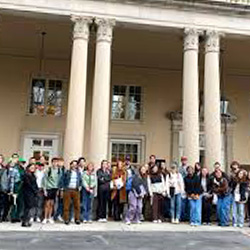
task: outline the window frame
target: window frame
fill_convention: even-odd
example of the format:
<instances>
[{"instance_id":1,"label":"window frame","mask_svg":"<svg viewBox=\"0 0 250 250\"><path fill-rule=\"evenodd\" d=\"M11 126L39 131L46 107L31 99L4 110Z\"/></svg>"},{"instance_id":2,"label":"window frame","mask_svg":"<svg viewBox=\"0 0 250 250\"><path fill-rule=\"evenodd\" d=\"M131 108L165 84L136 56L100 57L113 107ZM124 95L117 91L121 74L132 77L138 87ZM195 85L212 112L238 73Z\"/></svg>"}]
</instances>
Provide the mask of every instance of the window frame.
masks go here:
<instances>
[{"instance_id":1,"label":"window frame","mask_svg":"<svg viewBox=\"0 0 250 250\"><path fill-rule=\"evenodd\" d=\"M125 122L130 123L143 122L144 118L144 91L145 91L143 86L138 84L113 84L111 87L111 103L110 118L112 122ZM113 112L112 110L113 106L114 86L123 86L126 88L125 97L125 118L113 118ZM140 103L140 119L133 119L135 120L128 119L128 108L130 93L130 87L140 87L141 91L140 98L141 98Z\"/></svg>"},{"instance_id":2,"label":"window frame","mask_svg":"<svg viewBox=\"0 0 250 250\"><path fill-rule=\"evenodd\" d=\"M114 164L114 162L112 162L112 143L116 142L118 143L120 142L125 144L129 142L134 143L132 142L137 142L139 146L138 147L138 152L137 156L138 158L138 162L136 163L132 163L132 165L139 166L144 163L145 159L145 154L146 150L145 149L146 143L146 139L145 135L136 136L132 135L118 134L111 134L109 140L109 152L108 157L111 164Z\"/></svg>"},{"instance_id":3,"label":"window frame","mask_svg":"<svg viewBox=\"0 0 250 250\"><path fill-rule=\"evenodd\" d=\"M26 110L26 115L30 116L43 117L50 117L59 118L65 116L66 113L68 92L67 80L65 77L61 77L50 75L40 75L32 74L30 77L28 87L28 94ZM61 108L62 110L60 115L55 115L47 114L48 100L49 82L52 81L61 81L62 83L62 104ZM38 79L45 80L44 103L44 113L40 115L40 114L31 113L30 111L31 107L32 85L34 79Z\"/></svg>"}]
</instances>

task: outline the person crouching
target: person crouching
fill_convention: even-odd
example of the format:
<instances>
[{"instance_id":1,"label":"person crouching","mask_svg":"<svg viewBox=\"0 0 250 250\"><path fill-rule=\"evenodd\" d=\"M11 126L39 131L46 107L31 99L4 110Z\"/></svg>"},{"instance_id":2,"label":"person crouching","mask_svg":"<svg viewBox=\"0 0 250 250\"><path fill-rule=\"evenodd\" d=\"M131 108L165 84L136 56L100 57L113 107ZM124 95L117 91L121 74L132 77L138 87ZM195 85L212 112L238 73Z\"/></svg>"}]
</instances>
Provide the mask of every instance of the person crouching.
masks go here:
<instances>
[{"instance_id":1,"label":"person crouching","mask_svg":"<svg viewBox=\"0 0 250 250\"><path fill-rule=\"evenodd\" d=\"M65 172L63 176L61 181L60 188L64 191L63 196L64 217L64 221L67 226L70 222L69 218L70 214L70 206L73 199L74 212L75 222L78 226L80 223L80 190L82 185L82 181L81 174L77 167L77 161L75 160L70 163L70 169Z\"/></svg>"},{"instance_id":2,"label":"person crouching","mask_svg":"<svg viewBox=\"0 0 250 250\"><path fill-rule=\"evenodd\" d=\"M24 208L24 212L22 224L23 227L30 227L31 225L30 220L31 216L31 212L36 206L37 197L39 190L38 186L37 185L36 178L35 174L36 168L35 164L29 164L26 169L26 173L24 174L23 183L23 188Z\"/></svg>"}]
</instances>

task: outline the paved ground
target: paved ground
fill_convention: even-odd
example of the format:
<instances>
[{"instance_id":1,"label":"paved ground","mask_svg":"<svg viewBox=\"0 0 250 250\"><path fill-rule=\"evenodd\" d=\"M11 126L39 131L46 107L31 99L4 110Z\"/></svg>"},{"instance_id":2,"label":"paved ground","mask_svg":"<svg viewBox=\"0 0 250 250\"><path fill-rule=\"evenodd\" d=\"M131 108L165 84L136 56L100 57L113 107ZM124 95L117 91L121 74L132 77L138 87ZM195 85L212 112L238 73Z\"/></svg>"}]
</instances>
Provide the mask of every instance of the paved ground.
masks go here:
<instances>
[{"instance_id":1,"label":"paved ground","mask_svg":"<svg viewBox=\"0 0 250 250\"><path fill-rule=\"evenodd\" d=\"M58 249L63 250L67 250L71 249L78 250L128 250L153 250L151 249L160 250L210 250L226 250L230 249L235 250L250 250L250 238L244 235L240 232L234 232L224 231L219 234L215 232L133 232L39 232L2 232L0 235L0 250L54 250Z\"/></svg>"}]
</instances>

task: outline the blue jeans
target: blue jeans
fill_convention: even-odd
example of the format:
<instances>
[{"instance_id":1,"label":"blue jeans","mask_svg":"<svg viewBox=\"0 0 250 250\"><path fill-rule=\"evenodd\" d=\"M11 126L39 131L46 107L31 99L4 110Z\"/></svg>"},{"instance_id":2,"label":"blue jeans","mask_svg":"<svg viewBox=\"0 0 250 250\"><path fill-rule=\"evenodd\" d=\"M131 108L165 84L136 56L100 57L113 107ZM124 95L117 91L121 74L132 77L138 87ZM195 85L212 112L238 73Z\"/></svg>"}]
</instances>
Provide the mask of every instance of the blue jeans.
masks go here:
<instances>
[{"instance_id":1,"label":"blue jeans","mask_svg":"<svg viewBox=\"0 0 250 250\"><path fill-rule=\"evenodd\" d=\"M178 219L178 220L180 219L181 211L181 194L179 193L180 194L176 194L172 197L171 198L170 207L171 219Z\"/></svg>"},{"instance_id":2,"label":"blue jeans","mask_svg":"<svg viewBox=\"0 0 250 250\"><path fill-rule=\"evenodd\" d=\"M91 208L93 196L91 193L87 192L85 188L83 188L82 191L82 197L83 201L82 199L83 205L83 212L82 216L83 220L90 221L92 218L92 213Z\"/></svg>"},{"instance_id":3,"label":"blue jeans","mask_svg":"<svg viewBox=\"0 0 250 250\"><path fill-rule=\"evenodd\" d=\"M189 221L190 213L190 207L188 198L181 198L181 221Z\"/></svg>"},{"instance_id":4,"label":"blue jeans","mask_svg":"<svg viewBox=\"0 0 250 250\"><path fill-rule=\"evenodd\" d=\"M233 211L233 219L234 217L233 225L236 226L243 226L244 224L244 219L245 213L244 209L245 205L244 203L234 202Z\"/></svg>"},{"instance_id":5,"label":"blue jeans","mask_svg":"<svg viewBox=\"0 0 250 250\"><path fill-rule=\"evenodd\" d=\"M230 195L226 195L224 196L218 196L217 207L217 215L218 221L220 226L229 226L230 215L230 211L231 197Z\"/></svg>"},{"instance_id":6,"label":"blue jeans","mask_svg":"<svg viewBox=\"0 0 250 250\"><path fill-rule=\"evenodd\" d=\"M190 224L197 225L201 225L201 196L198 200L192 199L189 200L190 208Z\"/></svg>"}]
</instances>

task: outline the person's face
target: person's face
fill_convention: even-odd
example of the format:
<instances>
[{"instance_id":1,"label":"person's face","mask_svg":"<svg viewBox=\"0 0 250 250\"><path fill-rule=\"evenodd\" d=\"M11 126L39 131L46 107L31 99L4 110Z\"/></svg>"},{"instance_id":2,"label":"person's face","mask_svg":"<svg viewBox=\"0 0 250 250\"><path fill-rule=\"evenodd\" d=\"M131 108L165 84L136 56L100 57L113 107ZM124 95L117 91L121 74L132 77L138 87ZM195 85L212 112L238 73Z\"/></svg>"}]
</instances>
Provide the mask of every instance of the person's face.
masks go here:
<instances>
[{"instance_id":1,"label":"person's face","mask_svg":"<svg viewBox=\"0 0 250 250\"><path fill-rule=\"evenodd\" d=\"M118 161L117 166L119 170L121 170L123 166L122 165L122 161Z\"/></svg>"},{"instance_id":2,"label":"person's face","mask_svg":"<svg viewBox=\"0 0 250 250\"><path fill-rule=\"evenodd\" d=\"M166 169L166 165L165 162L161 162L161 167L164 171Z\"/></svg>"},{"instance_id":3,"label":"person's face","mask_svg":"<svg viewBox=\"0 0 250 250\"><path fill-rule=\"evenodd\" d=\"M126 167L127 166L130 166L131 163L130 160L127 159L125 162Z\"/></svg>"},{"instance_id":4,"label":"person's face","mask_svg":"<svg viewBox=\"0 0 250 250\"><path fill-rule=\"evenodd\" d=\"M240 171L238 175L239 179L242 179L244 176L244 172L242 171Z\"/></svg>"},{"instance_id":5,"label":"person's face","mask_svg":"<svg viewBox=\"0 0 250 250\"><path fill-rule=\"evenodd\" d=\"M150 162L151 164L155 164L156 158L153 156L150 157Z\"/></svg>"},{"instance_id":6,"label":"person's face","mask_svg":"<svg viewBox=\"0 0 250 250\"><path fill-rule=\"evenodd\" d=\"M36 169L36 166L34 165L32 165L30 166L28 171L32 173L34 173Z\"/></svg>"},{"instance_id":7,"label":"person's face","mask_svg":"<svg viewBox=\"0 0 250 250\"><path fill-rule=\"evenodd\" d=\"M108 169L108 163L105 161L103 161L102 164L102 169L104 170Z\"/></svg>"},{"instance_id":8,"label":"person's face","mask_svg":"<svg viewBox=\"0 0 250 250\"><path fill-rule=\"evenodd\" d=\"M57 160L53 160L52 162L52 166L55 167L59 166L58 165L58 161Z\"/></svg>"},{"instance_id":9,"label":"person's face","mask_svg":"<svg viewBox=\"0 0 250 250\"><path fill-rule=\"evenodd\" d=\"M187 159L184 159L180 162L182 162L182 165L185 165L183 166L187 165Z\"/></svg>"},{"instance_id":10,"label":"person's face","mask_svg":"<svg viewBox=\"0 0 250 250\"><path fill-rule=\"evenodd\" d=\"M195 170L191 167L189 167L187 171L187 172L189 175L193 175L194 171Z\"/></svg>"},{"instance_id":11,"label":"person's face","mask_svg":"<svg viewBox=\"0 0 250 250\"><path fill-rule=\"evenodd\" d=\"M220 170L221 167L220 164L215 164L214 167L215 170Z\"/></svg>"},{"instance_id":12,"label":"person's face","mask_svg":"<svg viewBox=\"0 0 250 250\"><path fill-rule=\"evenodd\" d=\"M198 164L195 165L197 170L200 170L201 168L202 167Z\"/></svg>"},{"instance_id":13,"label":"person's face","mask_svg":"<svg viewBox=\"0 0 250 250\"><path fill-rule=\"evenodd\" d=\"M72 162L70 166L72 170L75 170L77 167L77 162L73 161L75 162Z\"/></svg>"},{"instance_id":14,"label":"person's face","mask_svg":"<svg viewBox=\"0 0 250 250\"><path fill-rule=\"evenodd\" d=\"M207 168L203 168L202 171L202 176L205 177L207 176L208 172Z\"/></svg>"},{"instance_id":15,"label":"person's face","mask_svg":"<svg viewBox=\"0 0 250 250\"><path fill-rule=\"evenodd\" d=\"M3 157L1 155L0 157L0 163L1 165L4 161Z\"/></svg>"},{"instance_id":16,"label":"person's face","mask_svg":"<svg viewBox=\"0 0 250 250\"><path fill-rule=\"evenodd\" d=\"M250 181L250 170L248 173L248 178Z\"/></svg>"},{"instance_id":17,"label":"person's face","mask_svg":"<svg viewBox=\"0 0 250 250\"><path fill-rule=\"evenodd\" d=\"M46 160L44 156L42 156L40 157L40 161L42 164L46 164Z\"/></svg>"},{"instance_id":18,"label":"person's face","mask_svg":"<svg viewBox=\"0 0 250 250\"><path fill-rule=\"evenodd\" d=\"M59 160L58 162L58 166L61 167L65 166L64 165L64 161L63 160Z\"/></svg>"},{"instance_id":19,"label":"person's face","mask_svg":"<svg viewBox=\"0 0 250 250\"><path fill-rule=\"evenodd\" d=\"M142 175L145 175L147 170L146 171L146 167L144 166L142 167L141 167L140 171Z\"/></svg>"},{"instance_id":20,"label":"person's face","mask_svg":"<svg viewBox=\"0 0 250 250\"><path fill-rule=\"evenodd\" d=\"M216 171L215 173L215 177L219 179L222 177L222 172L220 171Z\"/></svg>"},{"instance_id":21,"label":"person's face","mask_svg":"<svg viewBox=\"0 0 250 250\"><path fill-rule=\"evenodd\" d=\"M93 164L89 164L88 166L88 170L89 172L93 172L94 170L94 165Z\"/></svg>"},{"instance_id":22,"label":"person's face","mask_svg":"<svg viewBox=\"0 0 250 250\"><path fill-rule=\"evenodd\" d=\"M237 164L233 164L235 165L232 165L232 171L233 173L237 173L239 170L239 166Z\"/></svg>"},{"instance_id":23,"label":"person's face","mask_svg":"<svg viewBox=\"0 0 250 250\"><path fill-rule=\"evenodd\" d=\"M86 162L83 158L82 160L81 158L80 163L79 165L83 168L85 168L86 164Z\"/></svg>"},{"instance_id":24,"label":"person's face","mask_svg":"<svg viewBox=\"0 0 250 250\"><path fill-rule=\"evenodd\" d=\"M17 157L13 157L13 161L12 159L13 164L17 164L18 163L18 159L20 158Z\"/></svg>"}]
</instances>

